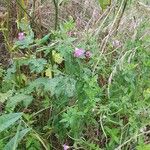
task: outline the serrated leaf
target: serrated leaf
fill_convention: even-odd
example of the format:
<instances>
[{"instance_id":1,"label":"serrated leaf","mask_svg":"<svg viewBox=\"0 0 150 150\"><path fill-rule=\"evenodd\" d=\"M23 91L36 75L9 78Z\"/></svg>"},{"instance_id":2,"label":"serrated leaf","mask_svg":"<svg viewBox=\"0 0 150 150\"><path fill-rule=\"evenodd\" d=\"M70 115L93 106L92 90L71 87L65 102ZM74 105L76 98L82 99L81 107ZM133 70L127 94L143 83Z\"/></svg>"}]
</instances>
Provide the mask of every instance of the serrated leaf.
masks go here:
<instances>
[{"instance_id":1,"label":"serrated leaf","mask_svg":"<svg viewBox=\"0 0 150 150\"><path fill-rule=\"evenodd\" d=\"M27 93L28 91L30 92L34 90L35 89L43 88L44 91L49 91L51 92L51 96L52 95L56 94L54 95L60 96L61 94L65 94L66 96L71 97L74 95L75 91L75 87L76 81L74 79L67 77L59 76L55 76L57 77L49 79L47 78L39 78L32 82L27 89Z\"/></svg>"},{"instance_id":2,"label":"serrated leaf","mask_svg":"<svg viewBox=\"0 0 150 150\"><path fill-rule=\"evenodd\" d=\"M66 88L65 93L68 97L72 97L73 96L75 92L75 88L76 82L74 79L70 78L66 78L64 81L64 84Z\"/></svg>"},{"instance_id":3,"label":"serrated leaf","mask_svg":"<svg viewBox=\"0 0 150 150\"><path fill-rule=\"evenodd\" d=\"M45 59L41 58L38 59L34 58L30 60L29 63L29 67L32 73L33 72L39 73L42 72L44 70L44 66L48 63L47 62Z\"/></svg>"},{"instance_id":4,"label":"serrated leaf","mask_svg":"<svg viewBox=\"0 0 150 150\"><path fill-rule=\"evenodd\" d=\"M6 108L8 108L14 110L14 108L19 104L17 103L23 102L24 106L26 107L32 102L33 98L32 96L23 94L21 93L22 94L17 94L10 98L7 102Z\"/></svg>"},{"instance_id":5,"label":"serrated leaf","mask_svg":"<svg viewBox=\"0 0 150 150\"><path fill-rule=\"evenodd\" d=\"M11 114L7 114L0 116L0 132L1 132L9 127L13 124L18 120L21 118L22 114L23 113L9 113Z\"/></svg>"}]
</instances>

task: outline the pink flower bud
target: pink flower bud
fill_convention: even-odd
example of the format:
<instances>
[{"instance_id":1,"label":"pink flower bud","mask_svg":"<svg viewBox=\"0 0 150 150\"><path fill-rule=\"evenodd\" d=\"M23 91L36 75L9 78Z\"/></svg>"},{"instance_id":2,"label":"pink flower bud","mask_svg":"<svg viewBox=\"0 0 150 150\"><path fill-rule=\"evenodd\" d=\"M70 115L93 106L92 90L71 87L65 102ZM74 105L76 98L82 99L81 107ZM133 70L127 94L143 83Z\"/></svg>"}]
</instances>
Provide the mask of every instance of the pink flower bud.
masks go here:
<instances>
[{"instance_id":1,"label":"pink flower bud","mask_svg":"<svg viewBox=\"0 0 150 150\"><path fill-rule=\"evenodd\" d=\"M68 150L69 148L69 146L65 144L63 146L64 150Z\"/></svg>"},{"instance_id":2,"label":"pink flower bud","mask_svg":"<svg viewBox=\"0 0 150 150\"><path fill-rule=\"evenodd\" d=\"M25 39L25 37L24 32L20 32L19 34L18 32L18 39L21 41Z\"/></svg>"},{"instance_id":3,"label":"pink flower bud","mask_svg":"<svg viewBox=\"0 0 150 150\"><path fill-rule=\"evenodd\" d=\"M90 51L86 51L85 54L86 59L87 58L91 58L92 54Z\"/></svg>"},{"instance_id":4,"label":"pink flower bud","mask_svg":"<svg viewBox=\"0 0 150 150\"><path fill-rule=\"evenodd\" d=\"M85 52L85 50L77 48L75 48L74 54L73 52L74 57L83 57Z\"/></svg>"}]
</instances>

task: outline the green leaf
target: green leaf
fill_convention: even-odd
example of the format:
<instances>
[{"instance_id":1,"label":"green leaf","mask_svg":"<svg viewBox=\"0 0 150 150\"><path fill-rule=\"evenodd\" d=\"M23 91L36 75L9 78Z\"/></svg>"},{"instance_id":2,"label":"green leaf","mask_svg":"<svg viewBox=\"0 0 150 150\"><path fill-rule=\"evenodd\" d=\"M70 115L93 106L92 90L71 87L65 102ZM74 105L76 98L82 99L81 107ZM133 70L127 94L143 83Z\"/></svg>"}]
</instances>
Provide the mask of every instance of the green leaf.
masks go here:
<instances>
[{"instance_id":1,"label":"green leaf","mask_svg":"<svg viewBox=\"0 0 150 150\"><path fill-rule=\"evenodd\" d=\"M37 58L32 58L29 62L29 67L32 73L33 72L39 73L43 71L45 66L47 63L47 61L45 59L41 58L35 59Z\"/></svg>"},{"instance_id":2,"label":"green leaf","mask_svg":"<svg viewBox=\"0 0 150 150\"><path fill-rule=\"evenodd\" d=\"M64 86L66 87L65 94L69 97L70 97L74 96L76 89L75 84L76 86L76 81L72 78L68 78L70 77L64 79Z\"/></svg>"},{"instance_id":3,"label":"green leaf","mask_svg":"<svg viewBox=\"0 0 150 150\"><path fill-rule=\"evenodd\" d=\"M41 39L39 39L35 41L37 45L45 44L47 41L48 43L48 41L50 38L51 33L50 35L50 33L46 35Z\"/></svg>"},{"instance_id":4,"label":"green leaf","mask_svg":"<svg viewBox=\"0 0 150 150\"><path fill-rule=\"evenodd\" d=\"M22 94L17 94L10 98L7 102L6 108L14 110L14 108L19 104L17 103L23 102L24 106L26 107L32 102L33 98L32 96L23 94L21 93Z\"/></svg>"},{"instance_id":5,"label":"green leaf","mask_svg":"<svg viewBox=\"0 0 150 150\"><path fill-rule=\"evenodd\" d=\"M9 92L4 93L0 93L0 102L3 103L10 97L12 96L13 92L12 90L7 91Z\"/></svg>"},{"instance_id":6,"label":"green leaf","mask_svg":"<svg viewBox=\"0 0 150 150\"><path fill-rule=\"evenodd\" d=\"M150 150L150 144L145 145L147 144L140 144L142 145L137 146L137 150Z\"/></svg>"},{"instance_id":7,"label":"green leaf","mask_svg":"<svg viewBox=\"0 0 150 150\"><path fill-rule=\"evenodd\" d=\"M13 124L19 119L21 118L22 114L23 113L9 113L11 114L7 114L0 116L0 132L1 132L9 127Z\"/></svg>"},{"instance_id":8,"label":"green leaf","mask_svg":"<svg viewBox=\"0 0 150 150\"><path fill-rule=\"evenodd\" d=\"M18 47L18 45L20 49L28 48L30 44L32 44L34 40L33 40L31 36L26 36L24 40L22 41L16 41L15 43L15 47Z\"/></svg>"},{"instance_id":9,"label":"green leaf","mask_svg":"<svg viewBox=\"0 0 150 150\"><path fill-rule=\"evenodd\" d=\"M32 129L28 128L26 129L25 129L21 131L16 133L16 134L6 145L3 150L12 150L12 147L18 148L17 147L19 143L23 138L23 137Z\"/></svg>"},{"instance_id":10,"label":"green leaf","mask_svg":"<svg viewBox=\"0 0 150 150\"><path fill-rule=\"evenodd\" d=\"M111 4L111 0L99 0L100 5L103 11L104 10L108 7L106 6L109 6Z\"/></svg>"},{"instance_id":11,"label":"green leaf","mask_svg":"<svg viewBox=\"0 0 150 150\"><path fill-rule=\"evenodd\" d=\"M0 77L3 77L3 75L5 71L1 68L0 69Z\"/></svg>"}]
</instances>

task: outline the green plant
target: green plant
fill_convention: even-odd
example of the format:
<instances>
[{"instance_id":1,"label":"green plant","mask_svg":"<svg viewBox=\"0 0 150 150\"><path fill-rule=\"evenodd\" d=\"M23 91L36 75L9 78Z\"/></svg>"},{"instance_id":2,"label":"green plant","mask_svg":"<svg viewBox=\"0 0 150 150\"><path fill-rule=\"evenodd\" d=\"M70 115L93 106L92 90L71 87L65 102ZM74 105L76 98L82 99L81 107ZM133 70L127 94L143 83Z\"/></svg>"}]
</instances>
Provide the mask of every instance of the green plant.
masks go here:
<instances>
[{"instance_id":1,"label":"green plant","mask_svg":"<svg viewBox=\"0 0 150 150\"><path fill-rule=\"evenodd\" d=\"M140 23L134 31L134 35L127 34L126 38L119 27L122 18L125 13L125 9L129 9L129 3L116 3L119 7L116 11L112 5L107 10L107 6L110 5L110 1L99 1L103 10L106 9L100 21L100 25L95 23L93 29L85 30L84 32L77 30L75 19L69 16L69 20L58 24L58 7L63 1L55 1L56 16L55 17L55 30L48 31L43 37L39 38L32 25L26 17L27 13L23 3L23 14L25 18L20 18L17 22L19 33L18 37L10 48L12 63L8 68L0 69L0 113L2 114L0 117L0 149L23 149L22 145L27 149L43 149L47 150L60 149L67 149L102 150L136 149L140 150L149 148L146 139L150 132L149 129L150 114L149 110L150 86L149 78L150 70L149 35L142 33L150 27L146 20Z\"/></svg>"}]
</instances>

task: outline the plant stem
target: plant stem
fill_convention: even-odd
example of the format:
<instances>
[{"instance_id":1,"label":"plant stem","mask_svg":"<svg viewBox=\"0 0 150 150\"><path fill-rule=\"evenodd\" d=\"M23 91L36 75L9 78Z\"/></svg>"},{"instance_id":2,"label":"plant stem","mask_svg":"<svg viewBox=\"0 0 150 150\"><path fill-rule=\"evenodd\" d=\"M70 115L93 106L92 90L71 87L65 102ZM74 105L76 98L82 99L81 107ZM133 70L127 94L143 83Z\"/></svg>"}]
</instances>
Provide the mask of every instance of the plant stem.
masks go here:
<instances>
[{"instance_id":1,"label":"plant stem","mask_svg":"<svg viewBox=\"0 0 150 150\"><path fill-rule=\"evenodd\" d=\"M58 24L58 4L57 0L53 0L54 5L55 9L55 30L57 30Z\"/></svg>"},{"instance_id":2,"label":"plant stem","mask_svg":"<svg viewBox=\"0 0 150 150\"><path fill-rule=\"evenodd\" d=\"M22 6L18 0L16 0L16 1L18 5L25 13L30 19L30 21L31 19L34 24L38 29L42 36L42 31L38 24L34 21L34 20L28 13Z\"/></svg>"}]
</instances>

